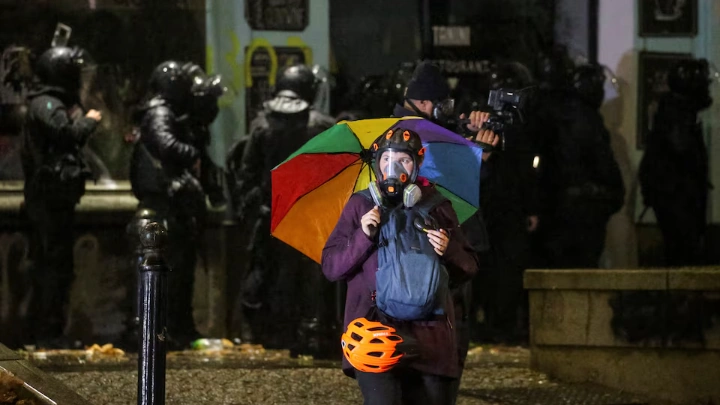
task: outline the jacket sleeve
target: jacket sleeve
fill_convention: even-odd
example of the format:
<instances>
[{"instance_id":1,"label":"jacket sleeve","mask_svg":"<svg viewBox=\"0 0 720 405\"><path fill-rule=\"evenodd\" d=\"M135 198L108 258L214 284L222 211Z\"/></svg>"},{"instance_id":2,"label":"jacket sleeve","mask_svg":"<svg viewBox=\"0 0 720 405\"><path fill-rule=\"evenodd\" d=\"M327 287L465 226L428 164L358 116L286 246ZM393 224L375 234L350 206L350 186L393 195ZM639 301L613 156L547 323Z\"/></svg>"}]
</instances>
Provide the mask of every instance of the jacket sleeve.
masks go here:
<instances>
[{"instance_id":1,"label":"jacket sleeve","mask_svg":"<svg viewBox=\"0 0 720 405\"><path fill-rule=\"evenodd\" d=\"M236 177L233 193L237 203L237 210L236 214L242 218L257 213L259 208L269 200L265 194L268 190L263 190L263 179L267 176L262 172L266 170L264 162L264 142L266 129L260 128L256 128L253 132L244 139L239 141L244 144L237 166Z\"/></svg>"},{"instance_id":2,"label":"jacket sleeve","mask_svg":"<svg viewBox=\"0 0 720 405\"><path fill-rule=\"evenodd\" d=\"M376 243L365 235L360 224L361 217L371 209L369 200L365 203L365 198L354 194L349 200L323 249L322 256L322 270L328 280L337 281L346 278L361 268L364 263L376 247Z\"/></svg>"},{"instance_id":3,"label":"jacket sleeve","mask_svg":"<svg viewBox=\"0 0 720 405\"><path fill-rule=\"evenodd\" d=\"M165 107L158 107L149 112L145 118L145 125L150 135L149 137L142 136L151 148L149 149L158 151L160 160L164 162L172 162L180 167L190 168L200 156L200 152L196 147L189 143L182 142L173 132L172 123L173 118L169 109Z\"/></svg>"},{"instance_id":4,"label":"jacket sleeve","mask_svg":"<svg viewBox=\"0 0 720 405\"><path fill-rule=\"evenodd\" d=\"M433 215L438 222L440 226L448 231L450 241L447 249L445 253L442 257L448 271L450 278L451 286L461 284L475 275L479 269L479 263L477 255L475 251L466 238L459 224L459 222L450 202L449 201L439 205L434 211Z\"/></svg>"},{"instance_id":5,"label":"jacket sleeve","mask_svg":"<svg viewBox=\"0 0 720 405\"><path fill-rule=\"evenodd\" d=\"M90 135L94 132L97 127L97 121L86 117L81 117L71 121L66 107L59 101L53 104L53 108L47 109L47 113L43 120L49 128L52 135L61 145L74 146L83 146ZM51 105L52 101L48 101L47 104Z\"/></svg>"}]
</instances>

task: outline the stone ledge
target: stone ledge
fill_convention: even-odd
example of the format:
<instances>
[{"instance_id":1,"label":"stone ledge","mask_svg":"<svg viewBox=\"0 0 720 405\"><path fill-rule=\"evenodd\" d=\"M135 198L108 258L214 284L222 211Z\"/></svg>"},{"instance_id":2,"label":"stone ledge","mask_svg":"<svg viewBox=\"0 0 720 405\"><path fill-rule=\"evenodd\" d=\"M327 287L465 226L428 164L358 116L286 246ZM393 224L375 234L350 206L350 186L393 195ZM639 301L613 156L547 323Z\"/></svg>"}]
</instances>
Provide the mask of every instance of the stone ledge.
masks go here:
<instances>
[{"instance_id":1,"label":"stone ledge","mask_svg":"<svg viewBox=\"0 0 720 405\"><path fill-rule=\"evenodd\" d=\"M692 267L685 268L614 270L600 270L596 269L578 270L559 270L537 269L527 270L524 275L524 288L530 290L679 290L720 291L720 267Z\"/></svg>"},{"instance_id":2,"label":"stone ledge","mask_svg":"<svg viewBox=\"0 0 720 405\"><path fill-rule=\"evenodd\" d=\"M716 291L720 291L720 268L691 268L685 269L668 270L668 288L671 290L691 290Z\"/></svg>"},{"instance_id":3,"label":"stone ledge","mask_svg":"<svg viewBox=\"0 0 720 405\"><path fill-rule=\"evenodd\" d=\"M575 347L532 346L531 351L531 368L566 382L590 382L675 403L712 403L717 403L720 399L720 356L720 350L697 350L634 348L601 348Z\"/></svg>"},{"instance_id":4,"label":"stone ledge","mask_svg":"<svg viewBox=\"0 0 720 405\"><path fill-rule=\"evenodd\" d=\"M530 290L665 290L668 286L668 270L600 270L596 269L574 270L562 270L532 269L526 271L524 275L524 288Z\"/></svg>"}]
</instances>

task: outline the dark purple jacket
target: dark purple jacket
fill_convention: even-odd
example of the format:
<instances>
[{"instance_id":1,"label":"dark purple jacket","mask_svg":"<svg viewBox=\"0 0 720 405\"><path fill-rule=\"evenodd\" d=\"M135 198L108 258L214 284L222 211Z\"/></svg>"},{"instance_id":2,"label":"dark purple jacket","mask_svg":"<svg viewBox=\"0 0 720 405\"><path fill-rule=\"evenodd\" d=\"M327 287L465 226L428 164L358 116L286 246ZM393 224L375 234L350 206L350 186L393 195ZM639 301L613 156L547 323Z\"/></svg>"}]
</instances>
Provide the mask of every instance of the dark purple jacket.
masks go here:
<instances>
[{"instance_id":1,"label":"dark purple jacket","mask_svg":"<svg viewBox=\"0 0 720 405\"><path fill-rule=\"evenodd\" d=\"M330 281L347 280L347 291L344 321L345 326L355 319L366 316L372 306L371 291L375 290L375 274L378 269L378 256L376 240L368 238L363 231L360 223L361 217L373 208L373 203L364 196L353 194L347 203L338 222L325 245L322 256L322 270ZM411 330L417 342L420 357L410 365L421 372L452 377L459 377L459 363L455 332L453 325L455 318L451 298L449 297L445 306L448 310L447 316L440 320L410 322ZM459 226L457 217L449 201L437 206L430 214L438 221L439 225L450 232L450 242L447 250L442 258L449 274L451 284L457 284L469 278L478 271L478 260L472 248L465 238ZM426 197L437 190L425 179L419 178L417 183ZM354 376L354 369L343 357L343 371L350 376Z\"/></svg>"}]
</instances>

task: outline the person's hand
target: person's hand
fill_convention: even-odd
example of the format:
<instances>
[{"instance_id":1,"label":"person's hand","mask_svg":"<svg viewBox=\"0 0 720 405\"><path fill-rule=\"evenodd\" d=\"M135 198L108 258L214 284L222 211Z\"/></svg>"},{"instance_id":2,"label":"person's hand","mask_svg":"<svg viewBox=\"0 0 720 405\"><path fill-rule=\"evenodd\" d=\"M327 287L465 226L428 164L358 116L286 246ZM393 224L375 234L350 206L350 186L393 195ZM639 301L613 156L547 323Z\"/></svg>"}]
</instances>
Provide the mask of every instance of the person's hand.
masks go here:
<instances>
[{"instance_id":1,"label":"person's hand","mask_svg":"<svg viewBox=\"0 0 720 405\"><path fill-rule=\"evenodd\" d=\"M427 232L428 238L435 251L439 256L443 256L447 249L449 242L449 238L447 232L443 229L438 230L428 230Z\"/></svg>"},{"instance_id":2,"label":"person's hand","mask_svg":"<svg viewBox=\"0 0 720 405\"><path fill-rule=\"evenodd\" d=\"M478 111L471 112L469 117L470 123L465 126L472 132L476 132L481 130L482 125L490 118L490 113L486 112ZM465 115L464 113L460 115L460 119L465 119Z\"/></svg>"},{"instance_id":3,"label":"person's hand","mask_svg":"<svg viewBox=\"0 0 720 405\"><path fill-rule=\"evenodd\" d=\"M539 219L537 215L532 215L527 218L528 222L527 225L528 223L527 229L529 233L535 232L538 226Z\"/></svg>"},{"instance_id":4,"label":"person's hand","mask_svg":"<svg viewBox=\"0 0 720 405\"><path fill-rule=\"evenodd\" d=\"M378 205L369 211L361 218L361 224L363 232L370 238L374 237L377 232L378 228L380 224L380 211Z\"/></svg>"},{"instance_id":5,"label":"person's hand","mask_svg":"<svg viewBox=\"0 0 720 405\"><path fill-rule=\"evenodd\" d=\"M500 139L498 135L495 134L492 130L486 129L481 129L476 136L475 139L476 142L480 142L492 145L494 148L498 144ZM484 151L482 155L483 161L486 161L490 156L492 152L488 151L486 152Z\"/></svg>"},{"instance_id":6,"label":"person's hand","mask_svg":"<svg viewBox=\"0 0 720 405\"><path fill-rule=\"evenodd\" d=\"M90 109L85 115L85 117L92 119L98 122L102 119L102 115L101 112L93 109Z\"/></svg>"}]
</instances>

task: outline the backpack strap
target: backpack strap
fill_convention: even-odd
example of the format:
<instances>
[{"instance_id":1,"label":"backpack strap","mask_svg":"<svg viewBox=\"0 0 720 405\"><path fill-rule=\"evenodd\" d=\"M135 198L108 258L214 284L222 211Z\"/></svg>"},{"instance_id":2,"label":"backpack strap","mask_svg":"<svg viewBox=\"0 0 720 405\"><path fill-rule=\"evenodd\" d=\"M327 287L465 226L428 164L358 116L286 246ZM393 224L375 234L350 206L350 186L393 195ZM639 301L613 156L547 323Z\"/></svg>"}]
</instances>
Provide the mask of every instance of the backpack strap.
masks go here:
<instances>
[{"instance_id":1,"label":"backpack strap","mask_svg":"<svg viewBox=\"0 0 720 405\"><path fill-rule=\"evenodd\" d=\"M369 189L366 188L355 193L356 194L358 194L364 197L370 201L374 203L373 198L369 190Z\"/></svg>"},{"instance_id":2,"label":"backpack strap","mask_svg":"<svg viewBox=\"0 0 720 405\"><path fill-rule=\"evenodd\" d=\"M439 191L435 190L432 194L428 196L421 199L412 209L417 212L423 216L423 217L427 217L432 210L437 206L442 203L450 200L442 195Z\"/></svg>"}]
</instances>

